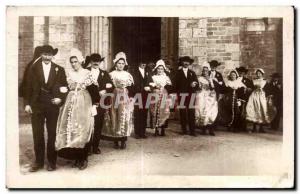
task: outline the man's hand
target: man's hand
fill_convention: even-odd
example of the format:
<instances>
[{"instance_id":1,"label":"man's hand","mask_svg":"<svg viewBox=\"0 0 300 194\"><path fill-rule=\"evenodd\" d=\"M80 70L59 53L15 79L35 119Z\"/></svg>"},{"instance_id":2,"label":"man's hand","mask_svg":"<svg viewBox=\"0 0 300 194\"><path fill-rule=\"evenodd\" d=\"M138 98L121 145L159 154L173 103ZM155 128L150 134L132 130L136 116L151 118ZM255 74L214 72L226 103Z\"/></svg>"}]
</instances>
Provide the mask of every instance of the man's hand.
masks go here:
<instances>
[{"instance_id":1,"label":"man's hand","mask_svg":"<svg viewBox=\"0 0 300 194\"><path fill-rule=\"evenodd\" d=\"M149 86L145 86L147 87L144 87L145 92L146 91L150 91L150 87Z\"/></svg>"},{"instance_id":2,"label":"man's hand","mask_svg":"<svg viewBox=\"0 0 300 194\"><path fill-rule=\"evenodd\" d=\"M26 105L25 108L25 112L29 114L32 114L33 113L30 105Z\"/></svg>"},{"instance_id":3,"label":"man's hand","mask_svg":"<svg viewBox=\"0 0 300 194\"><path fill-rule=\"evenodd\" d=\"M195 81L191 83L191 87L193 88L196 87L197 83L197 81L196 83Z\"/></svg>"},{"instance_id":4,"label":"man's hand","mask_svg":"<svg viewBox=\"0 0 300 194\"><path fill-rule=\"evenodd\" d=\"M99 93L100 96L103 96L106 92L106 90L101 90Z\"/></svg>"},{"instance_id":5,"label":"man's hand","mask_svg":"<svg viewBox=\"0 0 300 194\"><path fill-rule=\"evenodd\" d=\"M53 98L52 100L52 104L57 105L61 103L63 101L59 98Z\"/></svg>"}]
</instances>

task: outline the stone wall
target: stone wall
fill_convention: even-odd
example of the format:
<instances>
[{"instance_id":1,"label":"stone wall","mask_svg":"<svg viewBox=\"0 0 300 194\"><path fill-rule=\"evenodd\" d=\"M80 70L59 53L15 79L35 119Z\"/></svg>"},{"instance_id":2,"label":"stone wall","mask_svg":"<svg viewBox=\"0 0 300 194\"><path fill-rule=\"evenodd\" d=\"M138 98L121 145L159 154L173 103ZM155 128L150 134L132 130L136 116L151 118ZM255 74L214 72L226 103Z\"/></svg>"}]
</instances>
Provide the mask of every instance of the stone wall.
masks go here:
<instances>
[{"instance_id":1,"label":"stone wall","mask_svg":"<svg viewBox=\"0 0 300 194\"><path fill-rule=\"evenodd\" d=\"M23 77L23 74L25 70L26 65L31 61L33 55L34 47L34 37L33 26L34 22L33 17L20 17L19 24L19 48L18 53L19 69L19 80L18 78L19 83L20 83Z\"/></svg>"},{"instance_id":2,"label":"stone wall","mask_svg":"<svg viewBox=\"0 0 300 194\"><path fill-rule=\"evenodd\" d=\"M255 19L249 19L245 21L244 29L241 34L241 43L240 41L241 57L242 61L245 66L249 67L250 71L250 76L253 77L255 68L260 67L264 69L266 73L266 78L270 78L270 75L275 72L282 73L282 23L281 19L272 18L274 19L263 19L259 20Z\"/></svg>"},{"instance_id":3,"label":"stone wall","mask_svg":"<svg viewBox=\"0 0 300 194\"><path fill-rule=\"evenodd\" d=\"M271 19L257 18L253 19L243 18L179 18L179 56L189 55L193 57L195 61L194 63L201 66L204 61L218 60L222 65L218 67L219 71L223 72L224 75L227 74L228 70L242 65L248 67L250 70L250 76L252 76L254 68L259 67L265 68L267 78L272 73L276 71L282 72L282 32L279 30L283 27L280 19Z\"/></svg>"},{"instance_id":4,"label":"stone wall","mask_svg":"<svg viewBox=\"0 0 300 194\"><path fill-rule=\"evenodd\" d=\"M223 64L217 69L222 72L224 68L230 69L240 65L240 56L239 39L241 18L179 18L179 56L189 55L193 57L195 61L195 64L201 65L205 61L217 60Z\"/></svg>"}]
</instances>

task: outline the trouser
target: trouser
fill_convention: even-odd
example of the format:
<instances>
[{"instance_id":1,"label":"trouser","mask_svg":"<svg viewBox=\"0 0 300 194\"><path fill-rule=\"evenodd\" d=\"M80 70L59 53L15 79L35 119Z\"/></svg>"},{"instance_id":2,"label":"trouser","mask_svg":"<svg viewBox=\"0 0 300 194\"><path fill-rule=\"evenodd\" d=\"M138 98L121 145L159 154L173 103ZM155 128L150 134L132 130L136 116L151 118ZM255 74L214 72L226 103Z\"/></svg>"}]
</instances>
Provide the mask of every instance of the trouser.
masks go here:
<instances>
[{"instance_id":1,"label":"trouser","mask_svg":"<svg viewBox=\"0 0 300 194\"><path fill-rule=\"evenodd\" d=\"M44 106L39 110L33 110L33 113L31 117L33 133L34 149L35 154L36 158L36 163L40 165L44 165L45 148L44 129L44 125L46 122L47 134L48 137L47 142L47 156L48 162L54 165L56 164L57 154L55 149L56 129L58 116L59 112L59 108L58 107L49 105L50 106Z\"/></svg>"},{"instance_id":2,"label":"trouser","mask_svg":"<svg viewBox=\"0 0 300 194\"><path fill-rule=\"evenodd\" d=\"M195 110L191 108L192 109L186 108L184 108L179 110L180 112L180 121L182 130L185 134L187 131L186 126L187 124L187 120L188 122L190 133L194 133L195 131Z\"/></svg>"},{"instance_id":3,"label":"trouser","mask_svg":"<svg viewBox=\"0 0 300 194\"><path fill-rule=\"evenodd\" d=\"M281 110L277 107L278 112L277 112L275 117L271 123L271 128L274 130L278 130L279 128L280 121L281 115Z\"/></svg>"},{"instance_id":4,"label":"trouser","mask_svg":"<svg viewBox=\"0 0 300 194\"><path fill-rule=\"evenodd\" d=\"M148 109L144 108L142 108L140 109L137 105L134 110L134 127L135 135L140 136L140 137L145 136L146 127L147 123L147 117Z\"/></svg>"},{"instance_id":5,"label":"trouser","mask_svg":"<svg viewBox=\"0 0 300 194\"><path fill-rule=\"evenodd\" d=\"M94 132L92 137L90 141L90 147L91 145L93 149L97 149L98 148L100 143L101 133L103 125L104 119L104 112L105 110L98 107L97 110L97 114L98 115L94 116Z\"/></svg>"}]
</instances>

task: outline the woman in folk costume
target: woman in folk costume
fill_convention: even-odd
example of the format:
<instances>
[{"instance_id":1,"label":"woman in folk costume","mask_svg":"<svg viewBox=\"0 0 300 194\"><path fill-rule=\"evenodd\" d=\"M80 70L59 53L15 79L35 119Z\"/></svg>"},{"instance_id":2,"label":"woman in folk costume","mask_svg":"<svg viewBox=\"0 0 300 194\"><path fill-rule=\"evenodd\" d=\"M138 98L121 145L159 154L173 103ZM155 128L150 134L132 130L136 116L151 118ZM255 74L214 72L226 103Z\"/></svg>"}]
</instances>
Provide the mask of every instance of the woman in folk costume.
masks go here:
<instances>
[{"instance_id":1,"label":"woman in folk costume","mask_svg":"<svg viewBox=\"0 0 300 194\"><path fill-rule=\"evenodd\" d=\"M152 77L153 82L149 84L153 87L153 92L156 98L155 103L151 104L150 111L152 118L153 127L155 127L155 136L159 135L159 128L161 128L160 136L165 136L165 129L167 122L168 119L170 115L170 105L171 101L168 97L168 93L170 93L172 85L170 78L166 74L167 69L164 61L159 59L156 63L156 65L153 70L154 74Z\"/></svg>"},{"instance_id":2,"label":"woman in folk costume","mask_svg":"<svg viewBox=\"0 0 300 194\"><path fill-rule=\"evenodd\" d=\"M242 119L243 109L245 101L241 98L246 88L241 79L237 78L240 76L236 70L231 70L229 73L227 82L224 84L226 85L224 89L225 96L224 97L220 102L220 118L225 125L227 126L229 131L237 132L241 129Z\"/></svg>"},{"instance_id":3,"label":"woman in folk costume","mask_svg":"<svg viewBox=\"0 0 300 194\"><path fill-rule=\"evenodd\" d=\"M263 133L264 132L265 132L263 129L263 125L268 124L270 124L274 118L276 114L276 109L273 103L273 96L271 95L270 86L267 82L263 77L265 73L263 69L259 68L260 69L257 69L255 73L257 77L257 78L253 80L254 90L251 94L249 98L248 102L246 106L246 120L247 120L253 123L253 130L255 133L256 129L256 125L259 125L259 131Z\"/></svg>"},{"instance_id":4,"label":"woman in folk costume","mask_svg":"<svg viewBox=\"0 0 300 194\"><path fill-rule=\"evenodd\" d=\"M81 65L84 59L80 51L76 49L72 49L70 55L69 62L72 67L67 74L67 79L69 91L65 104L61 107L59 115L57 124L56 139L55 146L59 156L69 159L75 160L74 167L78 167L81 171L87 167L88 148L88 144L90 140L91 136L93 132L94 122L92 107L92 101L90 95L87 90L86 87L92 84L96 84L97 82L93 80L89 70L83 69Z\"/></svg>"},{"instance_id":5,"label":"woman in folk costume","mask_svg":"<svg viewBox=\"0 0 300 194\"><path fill-rule=\"evenodd\" d=\"M107 139L114 141L116 149L120 148L125 150L127 138L131 133L133 129L133 117L132 119L133 111L133 105L130 99L132 93L133 77L126 70L128 66L125 53L119 52L115 57L113 61L115 65L114 70L109 73L115 88L113 92L112 101L112 105L109 112L104 116L104 125L102 131L102 138ZM121 142L121 145L118 144Z\"/></svg>"},{"instance_id":6,"label":"woman in folk costume","mask_svg":"<svg viewBox=\"0 0 300 194\"><path fill-rule=\"evenodd\" d=\"M208 130L210 135L215 136L213 125L217 117L218 113L218 106L217 97L214 84L212 79L209 74L210 68L210 66L207 62L202 65L202 72L201 76L198 77L199 85L199 90L196 95L195 106L195 124L202 129L202 134L206 135Z\"/></svg>"}]
</instances>

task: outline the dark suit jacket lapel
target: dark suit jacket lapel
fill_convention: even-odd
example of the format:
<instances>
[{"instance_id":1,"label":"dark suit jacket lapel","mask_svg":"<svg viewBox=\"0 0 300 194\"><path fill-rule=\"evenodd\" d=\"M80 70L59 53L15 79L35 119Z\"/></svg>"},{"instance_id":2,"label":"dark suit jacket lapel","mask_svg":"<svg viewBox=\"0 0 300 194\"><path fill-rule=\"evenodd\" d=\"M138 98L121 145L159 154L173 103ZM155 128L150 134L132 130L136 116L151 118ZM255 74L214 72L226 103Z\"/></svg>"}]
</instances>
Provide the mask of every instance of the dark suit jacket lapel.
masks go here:
<instances>
[{"instance_id":1,"label":"dark suit jacket lapel","mask_svg":"<svg viewBox=\"0 0 300 194\"><path fill-rule=\"evenodd\" d=\"M45 83L45 79L43 69L43 68L41 61L38 65L37 63L38 73L40 75L38 75L40 79L41 84L44 84Z\"/></svg>"},{"instance_id":2,"label":"dark suit jacket lapel","mask_svg":"<svg viewBox=\"0 0 300 194\"><path fill-rule=\"evenodd\" d=\"M99 73L98 77L97 81L98 79L98 83L100 83L103 77L104 73L103 74L102 70L99 69Z\"/></svg>"},{"instance_id":3,"label":"dark suit jacket lapel","mask_svg":"<svg viewBox=\"0 0 300 194\"><path fill-rule=\"evenodd\" d=\"M57 73L59 73L55 71L55 66L52 62L51 65L48 79L47 84L48 87L50 87L54 84L56 76Z\"/></svg>"},{"instance_id":4,"label":"dark suit jacket lapel","mask_svg":"<svg viewBox=\"0 0 300 194\"><path fill-rule=\"evenodd\" d=\"M140 78L140 80L143 80L144 78L142 75L142 74L138 68L137 71L137 72ZM146 75L146 72L145 73Z\"/></svg>"},{"instance_id":5,"label":"dark suit jacket lapel","mask_svg":"<svg viewBox=\"0 0 300 194\"><path fill-rule=\"evenodd\" d=\"M183 69L181 69L180 72L182 76L182 78L187 79L187 78L184 73ZM188 72L187 73L188 75ZM179 79L179 81L180 81L180 80Z\"/></svg>"},{"instance_id":6,"label":"dark suit jacket lapel","mask_svg":"<svg viewBox=\"0 0 300 194\"><path fill-rule=\"evenodd\" d=\"M190 79L192 73L191 70L188 69L187 74L187 79Z\"/></svg>"}]
</instances>

